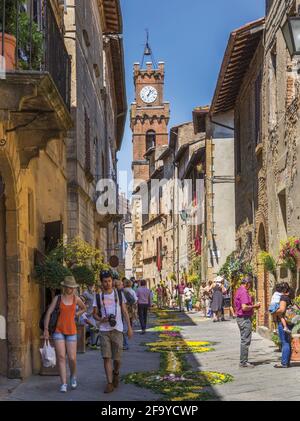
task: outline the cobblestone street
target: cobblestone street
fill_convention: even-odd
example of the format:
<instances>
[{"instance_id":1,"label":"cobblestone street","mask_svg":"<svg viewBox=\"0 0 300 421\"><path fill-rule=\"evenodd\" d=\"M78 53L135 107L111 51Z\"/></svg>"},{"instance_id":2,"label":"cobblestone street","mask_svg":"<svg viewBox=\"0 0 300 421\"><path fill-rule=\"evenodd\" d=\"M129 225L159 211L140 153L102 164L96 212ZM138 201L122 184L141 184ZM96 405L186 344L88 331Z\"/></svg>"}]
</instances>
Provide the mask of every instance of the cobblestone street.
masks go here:
<instances>
[{"instance_id":1,"label":"cobblestone street","mask_svg":"<svg viewBox=\"0 0 300 421\"><path fill-rule=\"evenodd\" d=\"M250 354L250 361L256 365L255 369L242 369L238 368L239 354L239 332L235 322L231 321L215 324L200 317L198 313L188 315L179 315L181 322L175 324L182 327L181 336L187 341L213 341L215 351L198 354L191 354L187 356L189 364L197 371L209 371L229 374L233 376L233 381L225 384L211 386L210 391L214 396L213 400L222 401L253 401L257 400L270 401L282 400L282 390L285 390L285 399L293 401L299 400L300 390L300 367L295 366L287 370L277 370L272 367L280 358L280 353L276 351L273 343L254 333ZM77 390L63 394L58 393L59 381L58 377L49 377L33 376L24 382L0 380L0 400L19 401L108 401L151 401L160 400L161 396L150 391L130 384L121 383L119 389L109 396L103 394L105 379L100 353L96 351L89 351L85 354L78 355L79 378L79 386ZM122 375L136 372L157 371L159 367L159 353L147 352L143 342L154 342L158 340L158 332L149 332L143 337L136 331L130 350L124 353ZM151 325L156 326L157 319L152 314Z\"/></svg>"}]
</instances>

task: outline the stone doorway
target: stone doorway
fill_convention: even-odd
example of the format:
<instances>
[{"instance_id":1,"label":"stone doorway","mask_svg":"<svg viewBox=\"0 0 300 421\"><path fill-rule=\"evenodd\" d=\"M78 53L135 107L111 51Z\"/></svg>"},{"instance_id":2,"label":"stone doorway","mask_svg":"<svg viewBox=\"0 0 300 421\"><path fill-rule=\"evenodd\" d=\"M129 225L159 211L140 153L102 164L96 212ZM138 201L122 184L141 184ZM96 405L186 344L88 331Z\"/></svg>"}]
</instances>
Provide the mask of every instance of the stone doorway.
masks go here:
<instances>
[{"instance_id":1,"label":"stone doorway","mask_svg":"<svg viewBox=\"0 0 300 421\"><path fill-rule=\"evenodd\" d=\"M259 325L264 326L269 328L270 320L268 308L269 308L270 293L269 288L269 276L264 267L265 266L258 261L258 299L262 304L261 308L259 312ZM262 251L267 251L267 245L266 240L265 229L262 223L259 228L258 243L258 255Z\"/></svg>"},{"instance_id":2,"label":"stone doorway","mask_svg":"<svg viewBox=\"0 0 300 421\"><path fill-rule=\"evenodd\" d=\"M7 285L6 262L6 218L5 195L5 186L2 178L0 174L0 292L1 290L0 299L0 367L0 375L7 376L8 362L8 354L7 331L7 309L8 305L7 300Z\"/></svg>"}]
</instances>

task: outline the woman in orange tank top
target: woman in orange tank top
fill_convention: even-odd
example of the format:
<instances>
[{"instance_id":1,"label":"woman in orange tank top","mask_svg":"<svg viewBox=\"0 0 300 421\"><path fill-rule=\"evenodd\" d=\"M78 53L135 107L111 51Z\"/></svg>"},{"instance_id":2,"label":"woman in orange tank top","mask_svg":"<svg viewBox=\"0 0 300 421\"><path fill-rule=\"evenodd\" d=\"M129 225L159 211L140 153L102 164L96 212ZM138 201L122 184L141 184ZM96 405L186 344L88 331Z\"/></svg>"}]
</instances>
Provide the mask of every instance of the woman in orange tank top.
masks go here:
<instances>
[{"instance_id":1,"label":"woman in orange tank top","mask_svg":"<svg viewBox=\"0 0 300 421\"><path fill-rule=\"evenodd\" d=\"M75 280L72 276L67 276L62 284L63 288L63 293L60 297L60 311L55 331L52 337L54 341L61 380L62 383L60 389L61 392L67 392L67 381L66 358L66 352L67 354L71 374L70 379L71 389L77 389L76 367L77 341L77 331L75 317L78 317L86 311L86 307L80 298L76 296L76 289L78 286ZM45 340L49 340L49 331L48 329L50 317L56 306L58 300L58 296L56 296L50 306L45 318L45 325L44 336ZM76 312L77 305L80 309L80 311Z\"/></svg>"}]
</instances>

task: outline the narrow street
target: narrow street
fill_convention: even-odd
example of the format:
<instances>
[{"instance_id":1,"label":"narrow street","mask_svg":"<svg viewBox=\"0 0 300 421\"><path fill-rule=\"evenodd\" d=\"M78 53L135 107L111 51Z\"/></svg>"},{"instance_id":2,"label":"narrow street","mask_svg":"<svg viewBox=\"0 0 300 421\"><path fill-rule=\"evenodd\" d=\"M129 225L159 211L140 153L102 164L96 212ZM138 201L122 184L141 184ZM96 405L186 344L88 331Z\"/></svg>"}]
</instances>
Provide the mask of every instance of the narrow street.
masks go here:
<instances>
[{"instance_id":1,"label":"narrow street","mask_svg":"<svg viewBox=\"0 0 300 421\"><path fill-rule=\"evenodd\" d=\"M176 312L167 312L168 326L181 327L180 335L186 343L210 341L214 349L209 352L182 354L181 360L186 357L193 371L217 372L233 376L233 380L223 384L215 384L205 389L209 394L207 400L228 401L253 401L257 400L270 401L277 401L282 399L282 389L286 400L295 401L299 399L300 387L300 366L294 366L288 370L277 370L272 367L280 358L280 353L276 351L275 347L271 341L261 338L256 332L253 336L250 355L250 361L256 365L255 369L242 369L238 368L239 354L239 333L235 321L229 321L215 324L200 317L199 313L191 314L180 314ZM89 351L85 354L78 355L79 379L79 389L63 394L58 393L59 381L58 377L48 377L34 376L24 382L11 381L0 379L0 400L13 401L108 401L154 401L168 398L167 397L122 381L119 389L109 396L104 394L105 378L100 353L96 351ZM124 352L122 375L126 375L137 372L141 373L150 371L157 372L159 368L160 354L156 352L147 352L144 342L154 347L157 341L162 347L165 342L159 342L159 333L152 331L143 336L136 330L134 338L131 343L130 351ZM150 320L151 327L164 326L163 320L152 313ZM173 351L166 354L180 352L180 345Z\"/></svg>"}]
</instances>

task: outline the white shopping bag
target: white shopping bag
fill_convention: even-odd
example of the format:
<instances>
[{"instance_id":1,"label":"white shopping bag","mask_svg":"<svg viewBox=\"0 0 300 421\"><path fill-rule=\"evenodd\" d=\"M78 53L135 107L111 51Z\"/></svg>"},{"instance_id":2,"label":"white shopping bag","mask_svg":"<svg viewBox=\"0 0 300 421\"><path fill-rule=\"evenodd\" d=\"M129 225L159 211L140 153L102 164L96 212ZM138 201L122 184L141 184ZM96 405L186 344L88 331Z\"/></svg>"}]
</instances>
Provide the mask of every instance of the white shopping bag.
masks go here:
<instances>
[{"instance_id":1,"label":"white shopping bag","mask_svg":"<svg viewBox=\"0 0 300 421\"><path fill-rule=\"evenodd\" d=\"M49 341L45 340L43 348L40 349L40 351L42 359L42 363L45 368L54 367L56 366L56 353L54 348L50 345Z\"/></svg>"}]
</instances>

